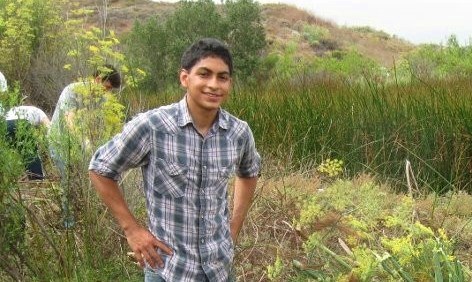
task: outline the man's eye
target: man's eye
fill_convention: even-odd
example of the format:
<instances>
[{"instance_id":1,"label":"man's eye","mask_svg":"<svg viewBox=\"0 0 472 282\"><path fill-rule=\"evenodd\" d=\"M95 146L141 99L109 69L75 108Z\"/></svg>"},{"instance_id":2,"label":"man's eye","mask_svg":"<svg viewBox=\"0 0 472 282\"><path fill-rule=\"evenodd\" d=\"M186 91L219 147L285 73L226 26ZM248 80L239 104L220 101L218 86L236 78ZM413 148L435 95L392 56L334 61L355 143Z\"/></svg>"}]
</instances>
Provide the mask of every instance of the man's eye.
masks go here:
<instances>
[{"instance_id":1,"label":"man's eye","mask_svg":"<svg viewBox=\"0 0 472 282\"><path fill-rule=\"evenodd\" d=\"M210 75L207 73L199 73L198 75L201 77L207 77Z\"/></svg>"},{"instance_id":2,"label":"man's eye","mask_svg":"<svg viewBox=\"0 0 472 282\"><path fill-rule=\"evenodd\" d=\"M228 76L224 75L217 77L222 81L226 81L230 78Z\"/></svg>"}]
</instances>

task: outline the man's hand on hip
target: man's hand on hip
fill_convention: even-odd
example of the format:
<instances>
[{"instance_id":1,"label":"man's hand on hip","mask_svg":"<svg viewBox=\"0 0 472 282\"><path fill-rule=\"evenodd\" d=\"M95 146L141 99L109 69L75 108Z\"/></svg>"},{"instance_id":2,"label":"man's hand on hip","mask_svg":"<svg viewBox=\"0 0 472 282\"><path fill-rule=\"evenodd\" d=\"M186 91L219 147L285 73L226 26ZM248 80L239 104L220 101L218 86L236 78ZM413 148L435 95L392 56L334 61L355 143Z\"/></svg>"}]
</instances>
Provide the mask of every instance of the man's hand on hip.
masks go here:
<instances>
[{"instance_id":1,"label":"man's hand on hip","mask_svg":"<svg viewBox=\"0 0 472 282\"><path fill-rule=\"evenodd\" d=\"M146 229L140 226L139 226L125 232L126 237L129 244L132 250L137 261L141 267L144 267L146 263L153 268L160 267L164 267L164 263L161 257L158 253L158 249L167 254L172 256L173 252L172 249L167 246L161 241L160 241L151 233Z\"/></svg>"}]
</instances>

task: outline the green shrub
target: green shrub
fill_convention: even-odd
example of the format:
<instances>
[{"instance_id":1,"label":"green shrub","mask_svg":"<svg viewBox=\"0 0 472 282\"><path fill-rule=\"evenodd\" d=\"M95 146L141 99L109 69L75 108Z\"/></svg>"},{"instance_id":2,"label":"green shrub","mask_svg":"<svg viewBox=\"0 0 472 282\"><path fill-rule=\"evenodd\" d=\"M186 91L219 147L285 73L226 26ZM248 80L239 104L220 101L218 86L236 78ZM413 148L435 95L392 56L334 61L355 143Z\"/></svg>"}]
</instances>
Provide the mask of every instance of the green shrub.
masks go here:
<instances>
[{"instance_id":1,"label":"green shrub","mask_svg":"<svg viewBox=\"0 0 472 282\"><path fill-rule=\"evenodd\" d=\"M314 25L304 25L302 29L302 36L308 41L311 46L315 46L319 44L321 40L326 38L329 34L329 30L323 27Z\"/></svg>"},{"instance_id":2,"label":"green shrub","mask_svg":"<svg viewBox=\"0 0 472 282\"><path fill-rule=\"evenodd\" d=\"M228 43L234 59L234 63L235 75L243 81L250 80L261 63L261 57L266 46L265 31L262 24L261 9L258 2L251 0L226 0L224 4L224 19L226 30L223 30L224 38Z\"/></svg>"},{"instance_id":3,"label":"green shrub","mask_svg":"<svg viewBox=\"0 0 472 282\"><path fill-rule=\"evenodd\" d=\"M258 66L261 52L265 46L265 35L261 20L259 4L251 0L226 1L222 6L221 12L212 0L200 0L198 1L181 1L173 14L163 19L155 17L145 22L136 22L130 34L126 39L126 52L129 56L132 65L142 67L148 74L148 78L144 80L142 85L144 89L153 90L163 90L177 85L177 73L180 67L180 58L185 49L198 38L205 37L214 37L227 42L233 54L236 76L246 79L252 75Z\"/></svg>"},{"instance_id":4,"label":"green shrub","mask_svg":"<svg viewBox=\"0 0 472 282\"><path fill-rule=\"evenodd\" d=\"M3 55L0 58L0 66L2 71L11 82L16 81L26 82L25 74L29 72L31 65L40 49L47 45L52 52L58 50L53 47L53 43L66 34L61 15L63 2L58 0L31 0L19 1L5 0L0 2L0 51Z\"/></svg>"},{"instance_id":5,"label":"green shrub","mask_svg":"<svg viewBox=\"0 0 472 282\"><path fill-rule=\"evenodd\" d=\"M429 44L430 45L422 45L418 48L405 56L405 59L399 64L398 73L400 77L404 77L408 80L413 80L418 79L423 80L442 79L468 77L472 74L472 45L460 46L456 38L453 34L448 40L446 46Z\"/></svg>"}]
</instances>

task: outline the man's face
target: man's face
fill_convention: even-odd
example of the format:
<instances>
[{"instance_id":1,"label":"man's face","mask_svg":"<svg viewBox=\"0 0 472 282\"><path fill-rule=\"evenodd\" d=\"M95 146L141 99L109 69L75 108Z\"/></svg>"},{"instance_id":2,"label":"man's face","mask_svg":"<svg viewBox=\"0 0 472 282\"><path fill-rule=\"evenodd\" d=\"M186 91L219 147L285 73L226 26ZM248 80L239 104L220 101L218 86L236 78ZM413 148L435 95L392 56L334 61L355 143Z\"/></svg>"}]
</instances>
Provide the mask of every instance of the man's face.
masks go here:
<instances>
[{"instance_id":1,"label":"man's face","mask_svg":"<svg viewBox=\"0 0 472 282\"><path fill-rule=\"evenodd\" d=\"M221 59L217 57L207 57L198 62L189 70L182 70L180 74L180 79L181 85L187 89L187 102L190 109L199 111L217 111L223 102L227 99L231 85L231 78L228 65Z\"/></svg>"},{"instance_id":2,"label":"man's face","mask_svg":"<svg viewBox=\"0 0 472 282\"><path fill-rule=\"evenodd\" d=\"M107 80L106 80L102 82L102 84L106 91L111 91L113 88L111 82Z\"/></svg>"},{"instance_id":3,"label":"man's face","mask_svg":"<svg viewBox=\"0 0 472 282\"><path fill-rule=\"evenodd\" d=\"M98 84L101 83L105 90L106 91L110 91L114 88L113 87L110 81L106 80L102 81L102 78L100 76L96 76L94 81Z\"/></svg>"}]
</instances>

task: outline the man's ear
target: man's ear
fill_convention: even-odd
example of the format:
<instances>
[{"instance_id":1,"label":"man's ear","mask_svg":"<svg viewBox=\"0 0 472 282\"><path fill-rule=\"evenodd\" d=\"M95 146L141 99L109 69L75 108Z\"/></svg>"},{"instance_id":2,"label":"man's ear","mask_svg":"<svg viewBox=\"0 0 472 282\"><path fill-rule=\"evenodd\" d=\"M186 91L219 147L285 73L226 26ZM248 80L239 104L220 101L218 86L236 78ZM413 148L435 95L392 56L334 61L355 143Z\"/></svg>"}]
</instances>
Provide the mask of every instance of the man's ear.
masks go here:
<instances>
[{"instance_id":1,"label":"man's ear","mask_svg":"<svg viewBox=\"0 0 472 282\"><path fill-rule=\"evenodd\" d=\"M187 70L183 69L181 69L179 75L180 82L183 87L187 88L188 84L188 77L189 75Z\"/></svg>"}]
</instances>

